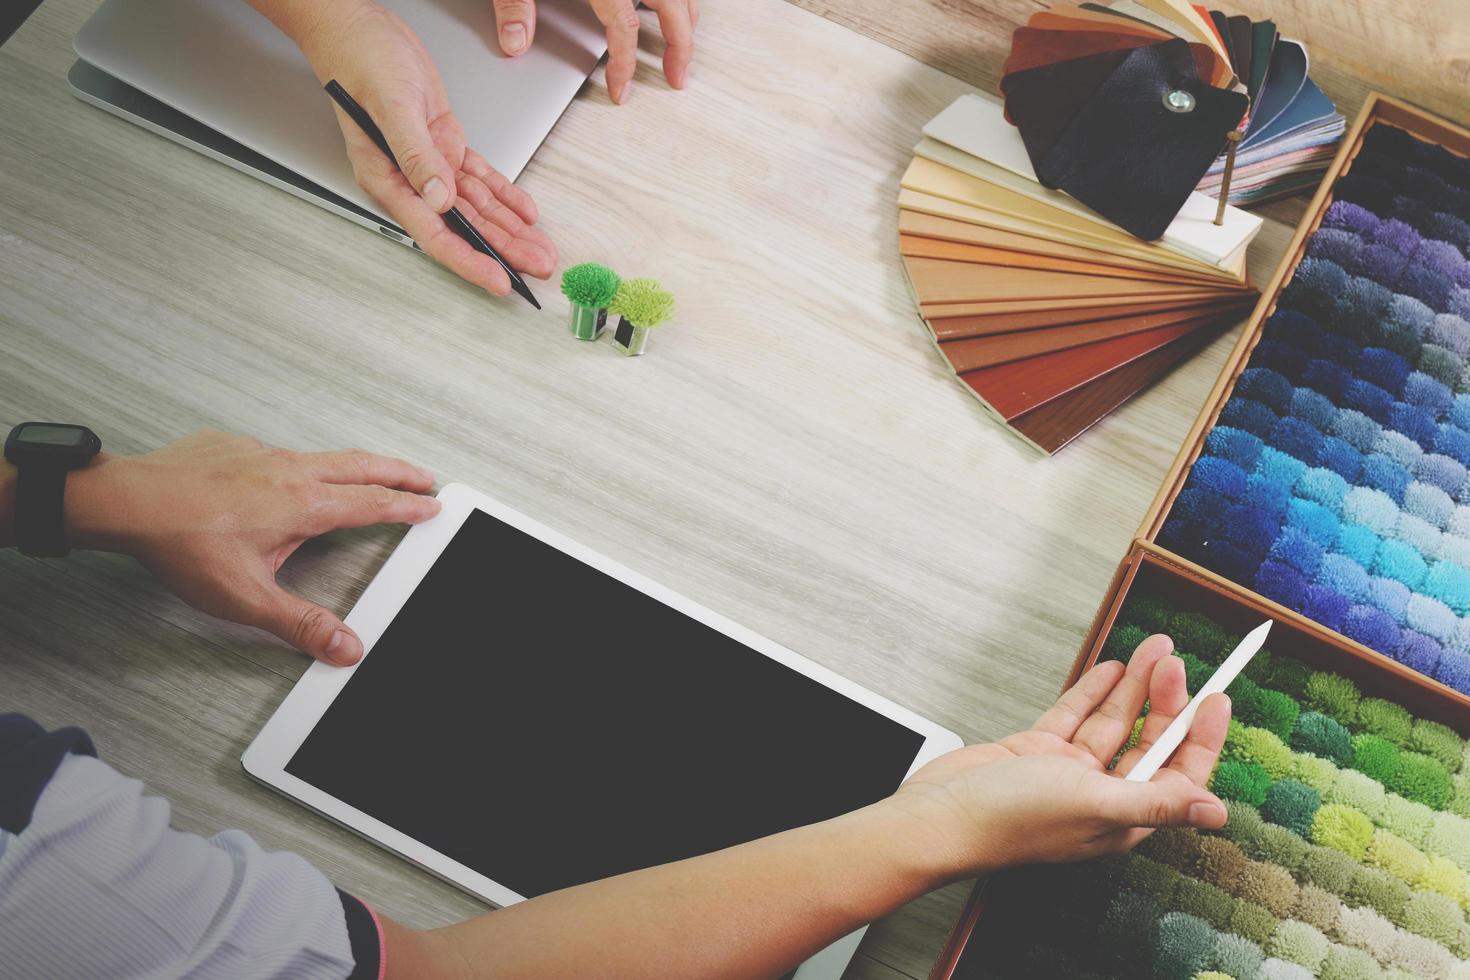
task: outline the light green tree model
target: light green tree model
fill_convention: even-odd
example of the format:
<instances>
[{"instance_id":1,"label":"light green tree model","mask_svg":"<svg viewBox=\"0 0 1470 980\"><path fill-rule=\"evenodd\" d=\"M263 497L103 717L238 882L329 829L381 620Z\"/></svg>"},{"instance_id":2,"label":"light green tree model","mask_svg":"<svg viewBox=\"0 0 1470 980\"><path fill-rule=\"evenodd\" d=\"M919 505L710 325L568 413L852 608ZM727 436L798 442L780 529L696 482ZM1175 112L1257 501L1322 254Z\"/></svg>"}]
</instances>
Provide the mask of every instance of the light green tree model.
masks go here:
<instances>
[{"instance_id":1,"label":"light green tree model","mask_svg":"<svg viewBox=\"0 0 1470 980\"><path fill-rule=\"evenodd\" d=\"M614 345L626 355L632 356L644 353L649 331L674 315L674 297L654 280L645 278L623 281L618 287L608 309L621 318L613 336Z\"/></svg>"},{"instance_id":2,"label":"light green tree model","mask_svg":"<svg viewBox=\"0 0 1470 980\"><path fill-rule=\"evenodd\" d=\"M596 340L606 323L608 305L613 298L620 284L620 277L608 267L597 263L583 263L569 267L564 272L560 288L571 304L570 330L573 336L582 340Z\"/></svg>"}]
</instances>

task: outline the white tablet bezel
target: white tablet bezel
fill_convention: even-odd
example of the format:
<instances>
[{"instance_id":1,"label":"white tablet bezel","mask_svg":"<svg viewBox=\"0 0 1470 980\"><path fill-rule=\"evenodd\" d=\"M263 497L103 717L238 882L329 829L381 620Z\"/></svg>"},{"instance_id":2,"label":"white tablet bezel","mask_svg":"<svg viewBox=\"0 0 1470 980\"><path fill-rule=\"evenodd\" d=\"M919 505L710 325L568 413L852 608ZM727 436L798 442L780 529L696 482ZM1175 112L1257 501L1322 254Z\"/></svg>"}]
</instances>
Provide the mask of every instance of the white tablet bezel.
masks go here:
<instances>
[{"instance_id":1,"label":"white tablet bezel","mask_svg":"<svg viewBox=\"0 0 1470 980\"><path fill-rule=\"evenodd\" d=\"M449 484L438 495L443 510L435 518L411 529L375 576L345 620L361 637L367 659L375 644L472 511L478 509L534 537L922 735L924 740L908 773L963 743L957 735L626 567L486 495L462 484ZM523 896L285 771L285 767L357 667L334 668L318 662L309 667L241 757L245 773L494 905L502 906L525 900ZM506 733L502 744L513 745L513 733Z\"/></svg>"}]
</instances>

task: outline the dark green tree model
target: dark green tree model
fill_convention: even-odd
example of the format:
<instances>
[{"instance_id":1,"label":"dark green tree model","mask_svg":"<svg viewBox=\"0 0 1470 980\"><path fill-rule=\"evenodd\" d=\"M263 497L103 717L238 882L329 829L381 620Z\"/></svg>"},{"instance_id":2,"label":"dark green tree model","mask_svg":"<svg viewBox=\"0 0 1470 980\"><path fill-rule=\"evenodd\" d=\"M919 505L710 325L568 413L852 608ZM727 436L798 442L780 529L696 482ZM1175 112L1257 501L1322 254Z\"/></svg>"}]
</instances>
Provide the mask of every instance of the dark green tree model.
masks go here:
<instances>
[{"instance_id":1,"label":"dark green tree model","mask_svg":"<svg viewBox=\"0 0 1470 980\"><path fill-rule=\"evenodd\" d=\"M620 284L620 278L612 269L597 263L582 263L565 269L560 288L571 304L570 330L573 336L582 340L596 340L605 326L608 306Z\"/></svg>"}]
</instances>

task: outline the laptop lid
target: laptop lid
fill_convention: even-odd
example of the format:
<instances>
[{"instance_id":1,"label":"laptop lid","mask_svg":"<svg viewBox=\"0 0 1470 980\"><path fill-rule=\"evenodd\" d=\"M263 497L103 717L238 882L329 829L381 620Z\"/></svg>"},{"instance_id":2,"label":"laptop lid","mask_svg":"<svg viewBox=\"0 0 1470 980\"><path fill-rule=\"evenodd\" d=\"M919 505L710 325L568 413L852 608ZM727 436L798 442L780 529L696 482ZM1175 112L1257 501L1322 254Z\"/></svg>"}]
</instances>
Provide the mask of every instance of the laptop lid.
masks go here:
<instances>
[{"instance_id":1,"label":"laptop lid","mask_svg":"<svg viewBox=\"0 0 1470 980\"><path fill-rule=\"evenodd\" d=\"M107 0L75 37L75 51L87 62L364 209L381 217L383 210L355 182L331 104L307 62L291 40L241 0ZM541 0L534 47L518 59L504 57L497 43L493 6L488 0L379 0L410 24L433 57L468 143L511 180L517 177L606 50L605 32L585 0Z\"/></svg>"}]
</instances>

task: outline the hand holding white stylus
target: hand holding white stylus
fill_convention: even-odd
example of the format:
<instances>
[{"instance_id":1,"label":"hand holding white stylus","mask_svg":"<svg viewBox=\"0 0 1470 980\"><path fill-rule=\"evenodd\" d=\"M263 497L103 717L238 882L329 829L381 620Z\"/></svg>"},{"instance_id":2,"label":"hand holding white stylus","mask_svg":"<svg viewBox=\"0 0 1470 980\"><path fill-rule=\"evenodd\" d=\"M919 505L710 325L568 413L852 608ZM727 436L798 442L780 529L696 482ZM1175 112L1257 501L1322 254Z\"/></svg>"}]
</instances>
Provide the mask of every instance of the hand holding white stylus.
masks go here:
<instances>
[{"instance_id":1,"label":"hand holding white stylus","mask_svg":"<svg viewBox=\"0 0 1470 980\"><path fill-rule=\"evenodd\" d=\"M1164 732L1126 776L1126 780L1139 782L1148 781L1168 760L1181 743L1188 732L1201 703L1212 694L1222 692L1228 687L1261 648L1273 622L1267 620L1248 634L1207 681L1201 687L1181 713L1177 715Z\"/></svg>"}]
</instances>

